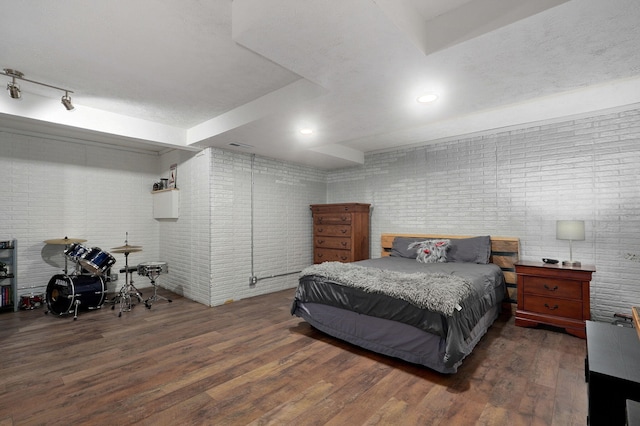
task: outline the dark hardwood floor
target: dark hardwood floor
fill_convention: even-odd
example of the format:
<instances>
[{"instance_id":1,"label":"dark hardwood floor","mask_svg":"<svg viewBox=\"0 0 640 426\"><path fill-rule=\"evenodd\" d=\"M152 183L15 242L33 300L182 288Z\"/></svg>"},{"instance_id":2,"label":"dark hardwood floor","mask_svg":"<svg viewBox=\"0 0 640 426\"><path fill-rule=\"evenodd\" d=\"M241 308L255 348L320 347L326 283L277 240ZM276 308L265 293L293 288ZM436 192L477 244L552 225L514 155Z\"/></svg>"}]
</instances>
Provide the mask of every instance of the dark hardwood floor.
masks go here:
<instances>
[{"instance_id":1,"label":"dark hardwood floor","mask_svg":"<svg viewBox=\"0 0 640 426\"><path fill-rule=\"evenodd\" d=\"M322 334L289 312L294 289L210 308L172 294L173 303L157 301L149 311L142 304L118 318L118 310L102 309L81 313L77 321L44 313L47 308L0 314L0 425L75 424L110 425L144 424L155 425L201 424L222 425L268 424L395 425L585 425L587 413L587 389L584 380L585 341L561 332L515 327L512 318L499 318L455 375L442 375L424 368L365 351Z\"/></svg>"}]
</instances>

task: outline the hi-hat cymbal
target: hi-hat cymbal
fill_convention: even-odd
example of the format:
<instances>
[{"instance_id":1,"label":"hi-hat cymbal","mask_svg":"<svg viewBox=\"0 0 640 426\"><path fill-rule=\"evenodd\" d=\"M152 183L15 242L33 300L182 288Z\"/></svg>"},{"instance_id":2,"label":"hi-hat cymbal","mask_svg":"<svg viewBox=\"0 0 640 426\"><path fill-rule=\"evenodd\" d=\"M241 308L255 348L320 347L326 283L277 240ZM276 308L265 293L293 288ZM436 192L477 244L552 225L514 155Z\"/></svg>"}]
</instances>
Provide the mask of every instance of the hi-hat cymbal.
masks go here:
<instances>
[{"instance_id":1,"label":"hi-hat cymbal","mask_svg":"<svg viewBox=\"0 0 640 426\"><path fill-rule=\"evenodd\" d=\"M123 246L114 247L112 248L113 250L120 249L129 249L133 248L138 249L143 247L144 246L128 245L128 243Z\"/></svg>"},{"instance_id":2,"label":"hi-hat cymbal","mask_svg":"<svg viewBox=\"0 0 640 426\"><path fill-rule=\"evenodd\" d=\"M143 251L142 248L133 248L133 246L129 246L129 248L123 249L119 249L111 250L112 253L128 253L139 252Z\"/></svg>"},{"instance_id":3,"label":"hi-hat cymbal","mask_svg":"<svg viewBox=\"0 0 640 426\"><path fill-rule=\"evenodd\" d=\"M49 244L64 245L78 243L86 242L87 240L86 239L76 238L71 238L65 237L61 239L55 239L45 240L44 243Z\"/></svg>"}]
</instances>

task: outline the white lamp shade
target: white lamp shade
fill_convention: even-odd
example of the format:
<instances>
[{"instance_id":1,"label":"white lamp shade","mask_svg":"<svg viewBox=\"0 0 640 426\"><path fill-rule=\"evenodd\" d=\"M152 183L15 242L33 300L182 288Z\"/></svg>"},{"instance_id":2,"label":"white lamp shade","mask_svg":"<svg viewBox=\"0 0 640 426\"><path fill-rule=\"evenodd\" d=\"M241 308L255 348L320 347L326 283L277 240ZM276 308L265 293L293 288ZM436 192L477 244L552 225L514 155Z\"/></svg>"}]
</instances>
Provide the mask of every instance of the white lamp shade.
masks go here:
<instances>
[{"instance_id":1,"label":"white lamp shade","mask_svg":"<svg viewBox=\"0 0 640 426\"><path fill-rule=\"evenodd\" d=\"M584 221L580 220L558 220L556 224L556 239L561 240L567 240L578 241L585 240L585 225Z\"/></svg>"}]
</instances>

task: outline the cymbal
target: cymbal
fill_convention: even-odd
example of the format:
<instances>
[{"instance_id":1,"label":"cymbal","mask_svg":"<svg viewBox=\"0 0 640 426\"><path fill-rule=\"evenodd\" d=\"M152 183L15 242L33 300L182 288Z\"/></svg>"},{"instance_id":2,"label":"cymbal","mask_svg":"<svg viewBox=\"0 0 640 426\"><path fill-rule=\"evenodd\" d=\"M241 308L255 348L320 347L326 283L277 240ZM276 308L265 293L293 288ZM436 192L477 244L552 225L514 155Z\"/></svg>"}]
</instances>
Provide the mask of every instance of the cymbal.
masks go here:
<instances>
[{"instance_id":1,"label":"cymbal","mask_svg":"<svg viewBox=\"0 0 640 426\"><path fill-rule=\"evenodd\" d=\"M126 249L137 248L141 248L144 246L128 245L128 243L123 246L115 247L112 248L113 250L118 249Z\"/></svg>"},{"instance_id":2,"label":"cymbal","mask_svg":"<svg viewBox=\"0 0 640 426\"><path fill-rule=\"evenodd\" d=\"M140 248L133 248L133 246L129 246L129 248L125 249L117 249L110 251L113 253L128 253L139 252L144 251Z\"/></svg>"},{"instance_id":3,"label":"cymbal","mask_svg":"<svg viewBox=\"0 0 640 426\"><path fill-rule=\"evenodd\" d=\"M44 242L47 244L68 245L66 244L80 243L88 241L85 239L63 237L65 238L59 239L55 239L45 240Z\"/></svg>"}]
</instances>

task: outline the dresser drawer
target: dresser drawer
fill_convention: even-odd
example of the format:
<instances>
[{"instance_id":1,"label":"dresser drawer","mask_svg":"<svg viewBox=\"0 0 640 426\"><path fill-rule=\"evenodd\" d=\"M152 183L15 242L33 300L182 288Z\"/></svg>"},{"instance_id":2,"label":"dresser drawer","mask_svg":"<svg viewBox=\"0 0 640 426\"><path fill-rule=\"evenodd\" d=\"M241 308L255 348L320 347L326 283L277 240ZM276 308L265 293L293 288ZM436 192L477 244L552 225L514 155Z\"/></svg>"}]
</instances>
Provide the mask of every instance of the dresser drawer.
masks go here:
<instances>
[{"instance_id":1,"label":"dresser drawer","mask_svg":"<svg viewBox=\"0 0 640 426\"><path fill-rule=\"evenodd\" d=\"M583 306L581 301L569 300L530 295L525 298L524 305L524 310L531 312L544 314L573 319L583 319L582 314Z\"/></svg>"},{"instance_id":2,"label":"dresser drawer","mask_svg":"<svg viewBox=\"0 0 640 426\"><path fill-rule=\"evenodd\" d=\"M314 251L314 263L320 263L328 261L350 262L353 261L353 255L351 251L347 250L328 249L322 248L316 248Z\"/></svg>"},{"instance_id":3,"label":"dresser drawer","mask_svg":"<svg viewBox=\"0 0 640 426\"><path fill-rule=\"evenodd\" d=\"M321 236L336 236L347 237L351 236L351 225L314 225L314 234L316 237Z\"/></svg>"},{"instance_id":4,"label":"dresser drawer","mask_svg":"<svg viewBox=\"0 0 640 426\"><path fill-rule=\"evenodd\" d=\"M561 279L536 276L525 276L523 279L523 290L525 294L533 294L553 298L560 298L582 300L582 283L578 281L565 280Z\"/></svg>"},{"instance_id":5,"label":"dresser drawer","mask_svg":"<svg viewBox=\"0 0 640 426\"><path fill-rule=\"evenodd\" d=\"M319 236L314 239L314 247L319 248L336 249L351 250L351 239L348 237L343 238L337 237L325 237Z\"/></svg>"},{"instance_id":6,"label":"dresser drawer","mask_svg":"<svg viewBox=\"0 0 640 426\"><path fill-rule=\"evenodd\" d=\"M342 213L340 214L320 214L314 215L314 220L315 224L351 224L352 220L352 217L350 213Z\"/></svg>"}]
</instances>

